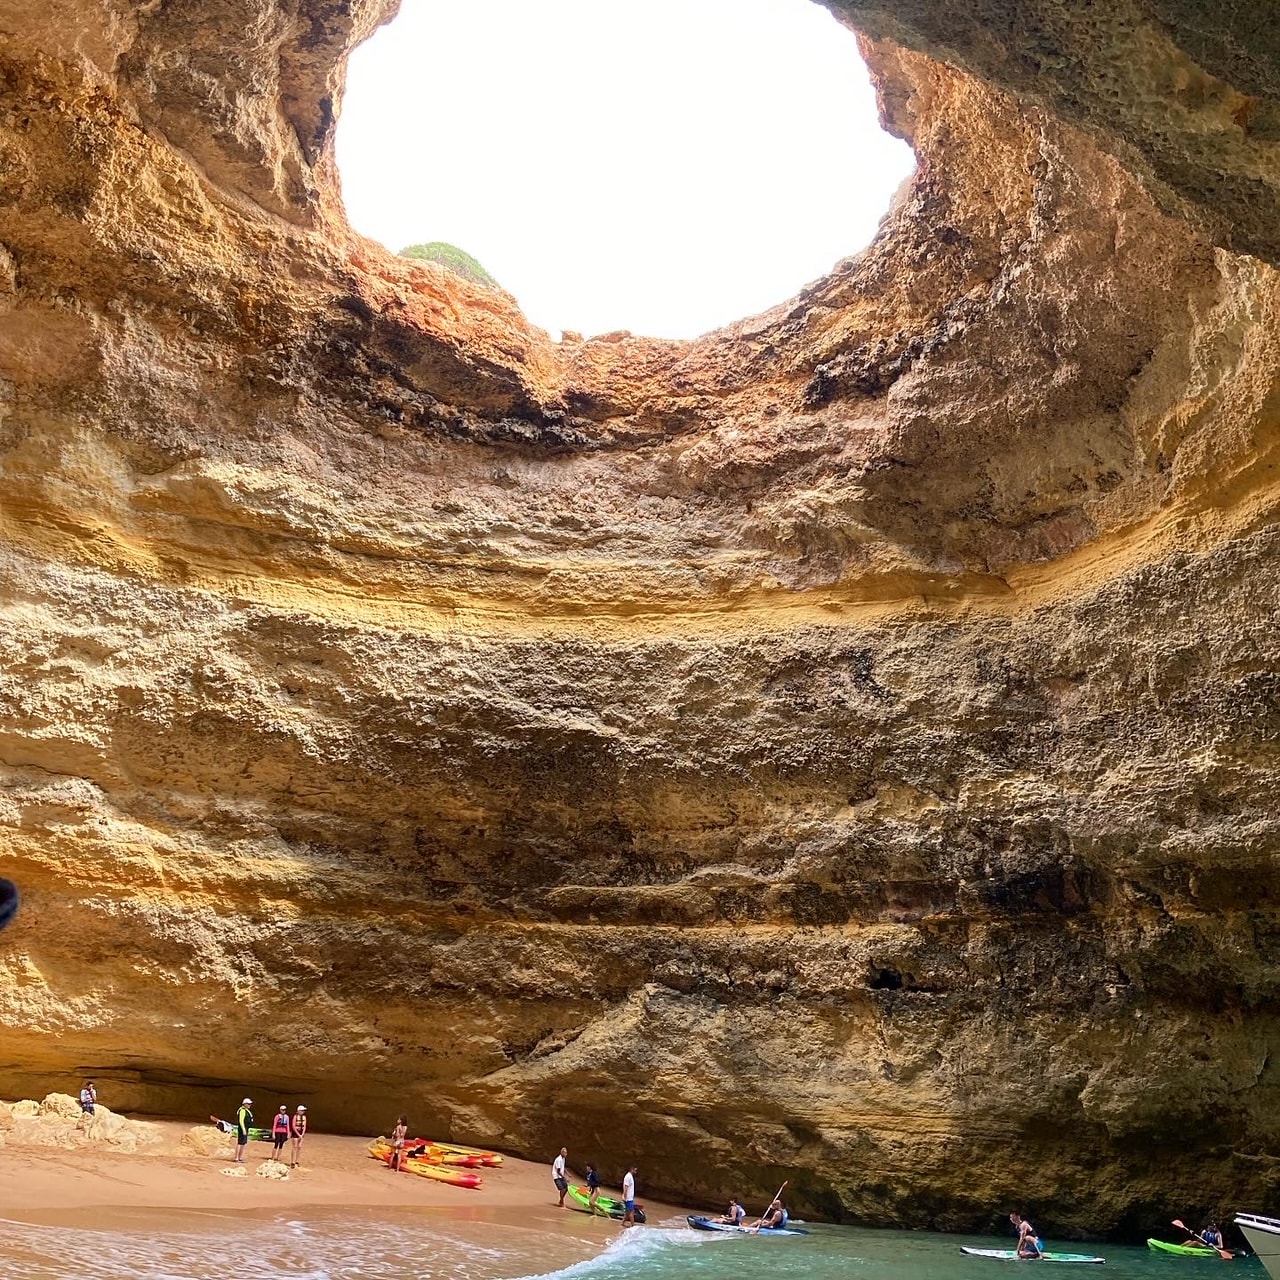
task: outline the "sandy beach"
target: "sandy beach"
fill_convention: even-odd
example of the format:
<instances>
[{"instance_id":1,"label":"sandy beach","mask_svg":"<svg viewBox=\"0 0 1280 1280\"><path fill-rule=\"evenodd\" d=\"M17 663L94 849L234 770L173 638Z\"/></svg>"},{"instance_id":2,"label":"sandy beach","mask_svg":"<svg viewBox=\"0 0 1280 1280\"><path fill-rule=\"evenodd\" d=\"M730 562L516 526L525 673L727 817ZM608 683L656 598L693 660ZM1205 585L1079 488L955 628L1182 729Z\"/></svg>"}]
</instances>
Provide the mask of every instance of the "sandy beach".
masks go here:
<instances>
[{"instance_id":1,"label":"sandy beach","mask_svg":"<svg viewBox=\"0 0 1280 1280\"><path fill-rule=\"evenodd\" d=\"M507 1157L502 1167L482 1170L483 1186L476 1190L455 1188L407 1173L397 1174L368 1155L369 1139L313 1133L307 1136L302 1167L277 1178L281 1168L268 1159L269 1143L251 1142L244 1167L231 1164L232 1143L210 1127L177 1120L143 1121L111 1117L137 1145L136 1151L86 1140L73 1119L24 1117L5 1131L0 1157L0 1217L37 1227L137 1233L172 1230L221 1232L249 1218L278 1218L282 1213L322 1222L335 1211L366 1216L372 1226L383 1220L447 1231L451 1243L501 1254L486 1271L495 1276L551 1271L596 1255L621 1233L620 1223L556 1205L549 1166ZM652 1223L678 1215L681 1210L642 1199ZM467 1273L477 1274L473 1256ZM0 1244L0 1271L6 1249Z\"/></svg>"}]
</instances>

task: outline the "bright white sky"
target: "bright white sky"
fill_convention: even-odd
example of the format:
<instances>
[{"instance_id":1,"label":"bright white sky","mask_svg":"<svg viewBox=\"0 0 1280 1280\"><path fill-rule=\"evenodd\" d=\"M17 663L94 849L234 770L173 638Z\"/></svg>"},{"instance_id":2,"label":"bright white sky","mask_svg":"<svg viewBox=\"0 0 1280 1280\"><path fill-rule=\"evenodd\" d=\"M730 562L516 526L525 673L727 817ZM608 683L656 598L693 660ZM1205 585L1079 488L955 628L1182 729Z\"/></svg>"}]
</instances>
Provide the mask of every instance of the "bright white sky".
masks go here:
<instances>
[{"instance_id":1,"label":"bright white sky","mask_svg":"<svg viewBox=\"0 0 1280 1280\"><path fill-rule=\"evenodd\" d=\"M356 229L397 251L412 243L446 240L474 255L518 300L529 319L555 334L564 327L592 334L622 328L653 336L690 337L780 303L867 243L914 160L907 146L880 131L869 81L853 36L811 0L403 0L401 14L353 54L336 148L348 213Z\"/></svg>"}]
</instances>

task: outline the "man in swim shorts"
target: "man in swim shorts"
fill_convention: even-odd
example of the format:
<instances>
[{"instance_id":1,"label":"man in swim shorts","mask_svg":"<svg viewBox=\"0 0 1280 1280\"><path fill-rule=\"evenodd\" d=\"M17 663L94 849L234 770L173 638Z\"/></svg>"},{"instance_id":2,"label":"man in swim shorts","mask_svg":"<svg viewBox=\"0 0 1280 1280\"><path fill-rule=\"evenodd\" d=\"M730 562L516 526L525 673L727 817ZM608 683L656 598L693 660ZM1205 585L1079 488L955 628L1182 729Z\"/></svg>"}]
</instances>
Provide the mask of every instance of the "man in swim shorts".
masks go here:
<instances>
[{"instance_id":1,"label":"man in swim shorts","mask_svg":"<svg viewBox=\"0 0 1280 1280\"><path fill-rule=\"evenodd\" d=\"M635 1225L635 1175L637 1171L636 1166L631 1166L624 1177L622 1186L624 1206L623 1228Z\"/></svg>"},{"instance_id":2,"label":"man in swim shorts","mask_svg":"<svg viewBox=\"0 0 1280 1280\"><path fill-rule=\"evenodd\" d=\"M554 1184L559 1194L558 1207L564 1207L565 1197L568 1190L567 1169L567 1148L562 1147L553 1162L552 1171Z\"/></svg>"}]
</instances>

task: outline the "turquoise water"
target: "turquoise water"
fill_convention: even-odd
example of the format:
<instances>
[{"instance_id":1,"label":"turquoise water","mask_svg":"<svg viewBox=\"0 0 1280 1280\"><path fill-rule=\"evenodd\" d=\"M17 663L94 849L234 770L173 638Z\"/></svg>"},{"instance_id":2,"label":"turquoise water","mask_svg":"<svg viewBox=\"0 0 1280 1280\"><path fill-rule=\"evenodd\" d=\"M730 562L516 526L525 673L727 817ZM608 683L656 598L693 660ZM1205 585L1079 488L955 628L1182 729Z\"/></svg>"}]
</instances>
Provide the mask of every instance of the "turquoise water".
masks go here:
<instances>
[{"instance_id":1,"label":"turquoise water","mask_svg":"<svg viewBox=\"0 0 1280 1280\"><path fill-rule=\"evenodd\" d=\"M617 1233L599 1256L548 1270L546 1265L583 1249L581 1241L552 1230L511 1231L500 1224L484 1224L477 1244L475 1223L451 1225L448 1218L333 1210L260 1217L204 1215L162 1223L121 1220L91 1228L72 1225L42 1226L0 1221L0 1280L400 1280L504 1280L530 1276L543 1280L878 1280L993 1280L1052 1264L973 1259L959 1253L960 1246L1011 1247L1011 1239L881 1231L814 1225L809 1236L788 1238L735 1237L690 1231L681 1220ZM1050 1243L1066 1251L1099 1253L1106 1258L1106 1270L1064 1271L1085 1280L1220 1280L1219 1269L1227 1266L1236 1280L1265 1280L1265 1271L1255 1259L1221 1260L1173 1257L1125 1246Z\"/></svg>"}]
</instances>

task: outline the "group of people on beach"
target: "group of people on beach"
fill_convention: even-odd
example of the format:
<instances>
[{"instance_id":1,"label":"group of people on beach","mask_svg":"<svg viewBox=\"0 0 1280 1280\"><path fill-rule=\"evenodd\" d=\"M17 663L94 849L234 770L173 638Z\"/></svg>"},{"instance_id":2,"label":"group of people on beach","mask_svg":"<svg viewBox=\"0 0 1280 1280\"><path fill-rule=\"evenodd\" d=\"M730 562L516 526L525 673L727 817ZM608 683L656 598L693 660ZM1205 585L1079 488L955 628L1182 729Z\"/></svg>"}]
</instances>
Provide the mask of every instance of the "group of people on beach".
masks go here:
<instances>
[{"instance_id":1,"label":"group of people on beach","mask_svg":"<svg viewBox=\"0 0 1280 1280\"><path fill-rule=\"evenodd\" d=\"M622 1182L623 1228L636 1224L636 1204L635 1193L637 1167L633 1165L628 1168ZM558 1193L558 1207L565 1208L565 1197L569 1190L567 1165L568 1151L566 1147L562 1147L552 1163L552 1179ZM601 1182L597 1166L588 1162L586 1177L588 1208L593 1215L609 1216L599 1207Z\"/></svg>"},{"instance_id":2,"label":"group of people on beach","mask_svg":"<svg viewBox=\"0 0 1280 1280\"><path fill-rule=\"evenodd\" d=\"M271 1126L273 1150L269 1159L283 1162L282 1152L287 1143L291 1143L290 1169L300 1167L302 1147L308 1127L307 1107L299 1103L291 1117L286 1104L280 1104ZM251 1098L245 1097L237 1110L235 1122L222 1120L216 1116L209 1116L211 1120L222 1132L236 1134L236 1147L233 1163L245 1164L245 1153L254 1121Z\"/></svg>"}]
</instances>

